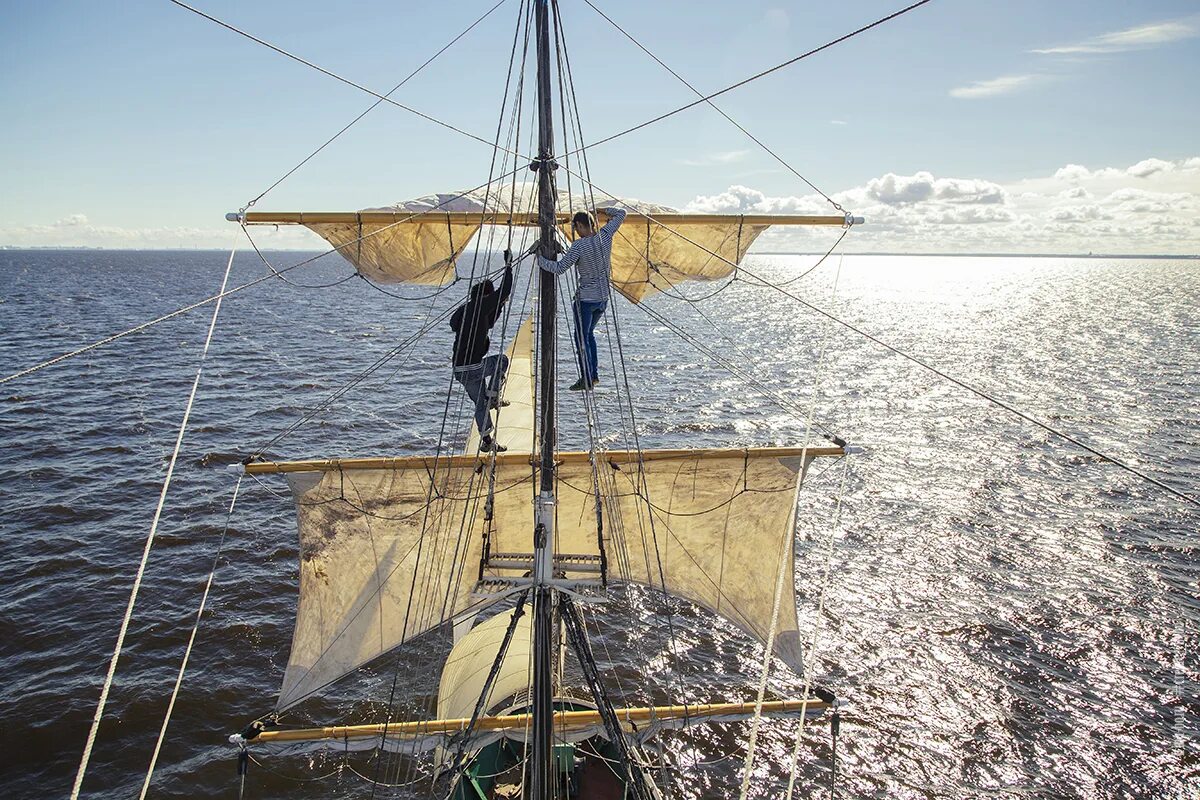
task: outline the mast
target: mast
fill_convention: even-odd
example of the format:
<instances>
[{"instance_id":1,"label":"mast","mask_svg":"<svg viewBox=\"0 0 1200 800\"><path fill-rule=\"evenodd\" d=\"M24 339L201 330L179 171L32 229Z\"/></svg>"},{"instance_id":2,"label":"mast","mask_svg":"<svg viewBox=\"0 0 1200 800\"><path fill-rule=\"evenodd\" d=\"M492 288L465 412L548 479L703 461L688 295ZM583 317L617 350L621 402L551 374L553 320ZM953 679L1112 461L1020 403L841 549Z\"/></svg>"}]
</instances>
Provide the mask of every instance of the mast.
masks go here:
<instances>
[{"instance_id":1,"label":"mast","mask_svg":"<svg viewBox=\"0 0 1200 800\"><path fill-rule=\"evenodd\" d=\"M527 796L536 800L549 800L555 792L552 764L553 732L553 707L554 591L549 582L553 577L555 487L554 481L555 413L556 275L539 269L540 359L540 489L535 518L534 544L533 665L533 690L532 753L530 760L531 791ZM549 0L535 0L537 47L537 91L539 127L537 165L538 173L538 218L540 230L540 252L547 257L553 257L556 220L556 191L553 158L553 123L550 64Z\"/></svg>"}]
</instances>

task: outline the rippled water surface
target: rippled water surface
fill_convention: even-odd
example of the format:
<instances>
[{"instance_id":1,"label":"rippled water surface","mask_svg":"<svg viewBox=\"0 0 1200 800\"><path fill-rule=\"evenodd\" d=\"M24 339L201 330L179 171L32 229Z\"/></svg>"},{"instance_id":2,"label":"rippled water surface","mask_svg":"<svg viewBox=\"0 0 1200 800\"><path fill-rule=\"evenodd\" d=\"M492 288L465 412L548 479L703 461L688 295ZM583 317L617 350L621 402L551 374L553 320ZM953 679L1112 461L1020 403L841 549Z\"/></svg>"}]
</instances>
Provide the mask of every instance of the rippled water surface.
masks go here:
<instances>
[{"instance_id":1,"label":"rippled water surface","mask_svg":"<svg viewBox=\"0 0 1200 800\"><path fill-rule=\"evenodd\" d=\"M804 408L822 425L862 448L847 470L817 463L803 493L797 553L802 630L818 629L815 678L851 701L838 747L839 797L1194 798L1200 790L1200 607L1197 588L1197 508L1184 504L765 288L738 283L698 304L661 296L648 305L755 377L751 384L623 300L609 317L600 344L619 321L642 444L648 448L796 444L804 438ZM71 785L209 323L203 309L0 387L0 710L5 796L64 796ZM855 257L829 261L789 291L1194 495L1200 489L1200 261L1102 259ZM332 288L309 289L272 281L232 297L225 304L84 791L90 796L133 797L141 783L223 523L241 455L268 440L462 296L462 284L430 300L393 298L355 278ZM224 737L271 708L288 653L297 573L293 511L282 481L246 482L150 796L236 795L235 758ZM220 252L0 252L0 374L10 372L215 292L226 258ZM684 603L669 607L643 592L621 597L599 616L609 631L596 646L618 702L713 701L753 696L762 651L733 628ZM436 449L448 385L449 329L437 329L269 452L282 457L402 454ZM396 674L398 701L413 714L429 706L449 640L441 633L401 648L290 715L289 722L379 720ZM713 796L737 793L747 726L724 724L668 739L675 795ZM372 762L365 756L275 760L249 772L246 797L358 797L371 795ZM786 781L795 721L765 722L752 795L779 796ZM801 744L800 796L824 796L831 764L827 725L817 725ZM751 271L781 281L811 266L810 256L751 256ZM578 395L567 395L562 410L564 448L583 444ZM328 259L288 274L298 282L329 283L349 269ZM422 795L429 788L398 763L380 775L411 786L375 794ZM614 381L598 395L608 428L616 426ZM238 256L234 283L261 276L261 262ZM447 437L463 436L468 421L453 395ZM770 680L773 694L799 691L800 681L782 670ZM822 615L817 604L831 534L832 566ZM680 658L669 658L668 609ZM688 284L681 291L700 298L714 287ZM284 266L302 256L275 254ZM831 525L840 495L841 525Z\"/></svg>"}]
</instances>

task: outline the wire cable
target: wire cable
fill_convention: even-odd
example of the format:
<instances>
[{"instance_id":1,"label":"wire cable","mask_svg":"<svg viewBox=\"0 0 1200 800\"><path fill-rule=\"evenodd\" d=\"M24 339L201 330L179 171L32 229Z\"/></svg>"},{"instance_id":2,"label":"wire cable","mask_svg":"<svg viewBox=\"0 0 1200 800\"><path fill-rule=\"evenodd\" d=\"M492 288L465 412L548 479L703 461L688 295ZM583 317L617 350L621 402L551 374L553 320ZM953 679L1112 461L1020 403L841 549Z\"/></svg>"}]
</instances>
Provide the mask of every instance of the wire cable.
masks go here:
<instances>
[{"instance_id":1,"label":"wire cable","mask_svg":"<svg viewBox=\"0 0 1200 800\"><path fill-rule=\"evenodd\" d=\"M703 96L695 101L613 134L580 148L581 150L605 144L659 122L706 102L810 57L925 5L932 0L918 0L918 1L875 21L788 60L753 75L710 94Z\"/></svg>"},{"instance_id":2,"label":"wire cable","mask_svg":"<svg viewBox=\"0 0 1200 800\"><path fill-rule=\"evenodd\" d=\"M902 350L821 308L786 289L762 277L703 246L671 227L646 214L646 218L665 230L729 265L740 270L755 280L828 319L977 396L1031 423L1056 436L1176 497L1194 505L1200 506L1200 500L1171 486L1118 458L1102 451L1063 431L1019 409L987 392L949 374L918 357ZM607 194L601 187L593 186L597 190Z\"/></svg>"},{"instance_id":3,"label":"wire cable","mask_svg":"<svg viewBox=\"0 0 1200 800\"><path fill-rule=\"evenodd\" d=\"M423 70L504 4L508 0L499 0L492 7L405 77L391 89L343 127L249 202L246 207L250 208L345 133L352 127Z\"/></svg>"},{"instance_id":4,"label":"wire cable","mask_svg":"<svg viewBox=\"0 0 1200 800\"><path fill-rule=\"evenodd\" d=\"M442 127L478 142L492 146L492 142L397 101L307 60L228 23L180 0L167 0L173 4L193 13L269 49L338 81L375 97L381 102L385 102Z\"/></svg>"},{"instance_id":5,"label":"wire cable","mask_svg":"<svg viewBox=\"0 0 1200 800\"><path fill-rule=\"evenodd\" d=\"M785 168L819 194L837 210L844 213L844 208L786 161L758 138L716 105L699 90L663 61L600 9L590 0L583 1L608 22L631 42L662 67L707 104Z\"/></svg>"}]
</instances>

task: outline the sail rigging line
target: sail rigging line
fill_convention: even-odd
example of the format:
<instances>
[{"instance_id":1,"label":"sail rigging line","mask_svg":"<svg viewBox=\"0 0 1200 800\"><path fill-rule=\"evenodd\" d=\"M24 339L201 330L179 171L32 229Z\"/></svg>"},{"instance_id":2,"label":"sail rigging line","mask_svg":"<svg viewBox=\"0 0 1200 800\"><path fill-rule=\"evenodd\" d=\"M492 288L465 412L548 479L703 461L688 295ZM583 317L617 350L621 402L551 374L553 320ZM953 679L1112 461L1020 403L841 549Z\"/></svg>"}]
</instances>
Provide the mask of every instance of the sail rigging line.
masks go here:
<instances>
[{"instance_id":1,"label":"sail rigging line","mask_svg":"<svg viewBox=\"0 0 1200 800\"><path fill-rule=\"evenodd\" d=\"M638 455L638 475L647 496L649 483L646 478L644 457L637 430L636 420L619 323L619 315L614 290L609 282L609 303L612 313L613 336L609 337L610 358L614 361L614 380L618 374L612 345L615 338L621 366L620 375L624 382L626 399L629 411L630 428ZM572 66L564 32L561 41L574 122L572 133L576 136L583 172L580 176L584 193L589 196L591 207L595 208L595 185L591 179L590 164L584 138ZM655 524L653 511L648 509L647 516L657 564L664 603L660 604L660 615L665 605L671 657L675 668L673 674L678 680L679 668L678 644L674 622L674 609L666 599L667 593L665 577ZM625 556L627 575L629 571L629 559L623 517L610 505L611 513L616 519L614 533ZM638 520L646 565L650 563L645 526L639 514ZM557 1L553 1L556 27L561 29L562 23ZM624 413L621 407L618 385L618 409L621 425L624 430ZM564 167L569 178L573 174L564 155ZM614 476L608 475L611 485L615 488ZM628 450L628 435L626 435L626 449Z\"/></svg>"},{"instance_id":2,"label":"sail rigging line","mask_svg":"<svg viewBox=\"0 0 1200 800\"><path fill-rule=\"evenodd\" d=\"M714 103L692 84L684 78L610 17L590 0L583 1L643 52L662 67L729 122L782 166L823 197L832 207L842 212L846 211L843 207L764 143Z\"/></svg>"},{"instance_id":3,"label":"sail rigging line","mask_svg":"<svg viewBox=\"0 0 1200 800\"><path fill-rule=\"evenodd\" d=\"M333 281L321 284L306 284L297 282L290 279L276 269L265 256L249 232L248 227L244 221L239 223L241 228L254 252L271 273L285 283L297 288L313 290L332 288L343 284L360 274L353 268L349 274Z\"/></svg>"},{"instance_id":4,"label":"sail rigging line","mask_svg":"<svg viewBox=\"0 0 1200 800\"><path fill-rule=\"evenodd\" d=\"M810 267L797 275L777 284L784 287L789 286L803 279L820 267L835 251L852 229L852 226L844 226L841 234L831 247ZM753 285L760 285L751 281L747 281L743 278L742 280ZM839 270L840 272L841 266L839 261ZM845 254L839 254L841 257Z\"/></svg>"},{"instance_id":5,"label":"sail rigging line","mask_svg":"<svg viewBox=\"0 0 1200 800\"><path fill-rule=\"evenodd\" d=\"M87 769L111 688L128 629L164 507L167 495L182 446L185 434L202 376L221 306L219 299L214 308L200 355L196 374L185 407L172 453L170 457L151 525L136 572L111 658L70 795L71 800L77 800ZM236 249L236 240L231 248L221 283L220 292L224 294L231 271Z\"/></svg>"},{"instance_id":6,"label":"sail rigging line","mask_svg":"<svg viewBox=\"0 0 1200 800\"><path fill-rule=\"evenodd\" d=\"M572 644L590 690L597 705L610 742L617 751L623 772L626 794L637 800L650 800L651 794L647 792L639 769L635 769L634 761L629 751L629 742L622 730L614 709L603 686L591 648L586 635L586 629L573 601L569 596L562 596L559 602L561 618L568 640Z\"/></svg>"},{"instance_id":7,"label":"sail rigging line","mask_svg":"<svg viewBox=\"0 0 1200 800\"><path fill-rule=\"evenodd\" d=\"M736 377L747 382L770 399L783 410L800 418L804 416L804 411L749 372L740 368L713 349L709 347L688 331L655 309L645 304L638 304L637 308L650 318L662 325L714 363ZM815 419L814 424L822 430L822 437L834 443L842 441L827 425Z\"/></svg>"},{"instance_id":8,"label":"sail rigging line","mask_svg":"<svg viewBox=\"0 0 1200 800\"><path fill-rule=\"evenodd\" d=\"M793 796L801 742L804 732L813 677L816 666L816 656L819 633L821 629L837 534L840 526L840 522L849 469L849 458L842 457L843 468L827 545L825 549L823 569L819 586L817 607L809 647L803 656L809 661L804 670L804 682L799 726L796 733L792 751L786 800L792 800ZM834 749L831 770L831 794L833 780L836 773L836 732L834 732L833 745ZM837 714L837 706L832 710Z\"/></svg>"},{"instance_id":9,"label":"sail rigging line","mask_svg":"<svg viewBox=\"0 0 1200 800\"><path fill-rule=\"evenodd\" d=\"M437 325L450 316L461 303L447 308L434 320L423 327L415 334L389 350L349 381L333 391L322 401L310 409L285 429L260 446L253 449L247 459L258 459L272 447L329 407L346 393L367 379L372 374L380 369L389 361L414 344Z\"/></svg>"},{"instance_id":10,"label":"sail rigging line","mask_svg":"<svg viewBox=\"0 0 1200 800\"><path fill-rule=\"evenodd\" d=\"M377 98L381 102L385 102L441 127L483 144L491 146L491 141L427 114L318 65L205 12L180 0L166 0L171 3L193 13L271 50L351 87Z\"/></svg>"},{"instance_id":11,"label":"sail rigging line","mask_svg":"<svg viewBox=\"0 0 1200 800\"><path fill-rule=\"evenodd\" d=\"M1097 449L1074 436L1041 420L986 391L958 379L926 361L899 348L839 318L792 293L761 278L754 276L771 288L834 322L965 390L1025 420L1099 458L1186 502L1200 506L1200 500L1157 479L1131 465L1123 460Z\"/></svg>"},{"instance_id":12,"label":"sail rigging line","mask_svg":"<svg viewBox=\"0 0 1200 800\"><path fill-rule=\"evenodd\" d=\"M596 451L604 452L597 405L593 391L589 388L583 391L586 423L589 442L589 458L592 475L597 531L597 549L600 556L602 580L606 582L608 578L607 554L604 544L603 520L606 509L611 517L620 518L610 506L606 506L601 489L602 475ZM564 142L568 146L573 136L577 143L582 143L582 130L577 115L578 108L573 83L564 69L564 63L568 64L565 36L558 3L553 1L552 5L556 68ZM576 359L580 367L581 380L585 370L585 359L578 330L572 336L572 345ZM566 168L569 210L574 210L574 191L569 154L564 156L564 164ZM561 294L565 319L573 315L567 314L565 292ZM560 229L556 230L560 237L565 239ZM616 533L623 536L618 525ZM581 156L586 161L586 152Z\"/></svg>"},{"instance_id":13,"label":"sail rigging line","mask_svg":"<svg viewBox=\"0 0 1200 800\"><path fill-rule=\"evenodd\" d=\"M235 484L223 527L194 621L184 652L177 676L139 795L139 800L145 800L150 786L162 745L164 741L177 699L186 671L197 634L220 561L228 535L232 518L244 475L239 475Z\"/></svg>"},{"instance_id":14,"label":"sail rigging line","mask_svg":"<svg viewBox=\"0 0 1200 800\"><path fill-rule=\"evenodd\" d=\"M247 210L286 180L351 128L422 71L504 4L508 0L498 0L494 5L399 82L382 97L378 99L298 163L290 169L267 188L247 203L245 207Z\"/></svg>"},{"instance_id":15,"label":"sail rigging line","mask_svg":"<svg viewBox=\"0 0 1200 800\"><path fill-rule=\"evenodd\" d=\"M481 498L474 490L477 471L470 476L468 491L471 499L464 503L463 513L459 528L454 555L451 561L452 568L457 564L457 569L452 569L455 576L454 580L448 583L442 604L441 617L445 618L453 591L460 586L465 572L466 560L458 560L459 551L465 552L463 541L475 527ZM488 457L487 490L485 505L490 509L494 501L495 492L496 450L492 450ZM511 301L505 304L498 352L504 353L507 339L508 329L515 303ZM514 113L519 121L523 92L523 74L518 94L514 101ZM501 418L502 404L498 401L493 437L498 437ZM502 104L497 127L497 138L499 136L504 117L504 108ZM497 401L502 400L505 381L501 378L497 395ZM524 253L512 262L514 267L527 257L529 253ZM489 249L494 240L495 226L490 227ZM472 271L479 255L478 240L472 264ZM528 290L522 308L529 302ZM464 401L460 395L460 415ZM493 169L495 161L496 151L493 151ZM514 35L514 47L519 28L518 23L518 30ZM533 269L529 277L532 283ZM514 131L514 137L520 134ZM444 558L444 552L438 555ZM509 227L511 232L511 221Z\"/></svg>"},{"instance_id":16,"label":"sail rigging line","mask_svg":"<svg viewBox=\"0 0 1200 800\"><path fill-rule=\"evenodd\" d=\"M983 399L1021 418L1107 462L1178 498L1194 505L1200 506L1200 500L1153 477L1123 460L1097 449L1074 436L1041 420L986 391L955 377L922 359L899 348L810 302L779 285L760 276L699 244L674 228L646 214L648 219L681 239L750 276L761 283L822 316ZM639 308L645 309L644 304L637 304Z\"/></svg>"},{"instance_id":17,"label":"sail rigging line","mask_svg":"<svg viewBox=\"0 0 1200 800\"><path fill-rule=\"evenodd\" d=\"M931 2L931 0L918 0L913 3L881 18L788 60L748 77L715 92L703 96L692 102L586 145L586 148L593 148L610 142L674 116L748 84L794 64L897 18Z\"/></svg>"},{"instance_id":18,"label":"sail rigging line","mask_svg":"<svg viewBox=\"0 0 1200 800\"><path fill-rule=\"evenodd\" d=\"M429 524L429 510L432 505L437 481L438 463L442 456L453 393L454 378L452 369L447 384L446 395L434 458L421 528L416 547L416 553L402 627L402 638L407 634L418 577L421 571L422 557ZM391 721L395 710L395 694L401 667L398 662L394 671L384 730ZM401 559L383 581L377 581L376 598L381 594L384 581L390 580L391 576L403 562ZM376 754L375 763L377 777L383 761L382 748ZM427 583L433 568L426 558L426 579ZM450 470L446 470L444 480L448 483L450 476ZM474 278L476 263L472 263L472 283ZM473 472L468 489L469 493L474 481ZM461 418L462 401L460 396L460 413ZM376 791L373 785L372 798Z\"/></svg>"},{"instance_id":19,"label":"sail rigging line","mask_svg":"<svg viewBox=\"0 0 1200 800\"><path fill-rule=\"evenodd\" d=\"M794 541L800 513L800 496L805 484L805 462L812 436L812 428L820 395L820 383L824 374L822 369L831 337L831 331L827 326L823 333L814 372L814 384L811 402L806 416L800 470L796 485L790 522L782 541L769 634L764 651L761 676L756 694L755 709L750 728L739 796L739 800L746 800L753 774L752 769L755 756L764 700L773 656L773 647L781 604L785 574L794 580ZM830 303L835 302L840 274L840 264L830 292ZM808 692L811 687L811 676L806 673L803 711L807 710ZM788 553L793 553L793 559L788 559Z\"/></svg>"},{"instance_id":20,"label":"sail rigging line","mask_svg":"<svg viewBox=\"0 0 1200 800\"><path fill-rule=\"evenodd\" d=\"M529 22L524 0L518 8L518 20L514 32L506 78L505 89L498 117L485 192L485 200L491 197L491 187L496 168L497 155L500 150L500 140L512 77L512 68L515 61L516 48L523 20L526 33L526 47L522 54L521 69L517 92L513 106L513 118L517 126L514 130L510 125L510 134L515 136L513 144L519 147L519 126L521 99L523 95L523 85L525 58L528 41ZM429 519L429 508L436 481L437 461L441 456L449 411L455 380L451 370L446 391L446 402L440 427L434 466L434 475L430 475L430 495L426 497L427 503L418 542L417 562L414 566L412 582L406 607L403 630L407 631L409 616L412 610L412 589L416 584L422 552L422 546L427 534ZM400 668L398 663L394 672L386 719L390 721L394 712L396 691ZM475 238L475 249L471 264L471 281L472 285L479 264L480 236ZM465 530L466 516L470 503L464 503L464 517L460 528L454 557L457 559ZM489 485L489 506L494 496L494 483L495 459L493 454ZM440 616L446 618L446 606L452 589L448 584ZM507 327L508 317L511 312L511 304L506 304L505 321L502 331L502 339ZM375 768L376 778L383 765L383 759L377 754ZM469 478L468 495L474 487L475 472ZM460 394L458 418L460 418L464 401ZM495 229L493 225L489 230L490 236L494 237ZM461 568L465 568L465 558L458 574L461 581ZM514 266L522 260L523 256L515 260ZM507 159L507 155L501 165L502 171ZM513 159L515 168L517 157L514 153ZM372 798L376 791L373 785ZM445 478L449 481L449 470ZM509 227L511 240L511 221ZM489 238L489 245L494 241Z\"/></svg>"},{"instance_id":21,"label":"sail rigging line","mask_svg":"<svg viewBox=\"0 0 1200 800\"><path fill-rule=\"evenodd\" d=\"M28 375L141 331L165 321L258 285L277 277L277 274L268 274L175 310L89 344L35 364L0 378L0 384ZM396 226L433 212L454 201L484 188L487 184L482 184L476 187L456 194L427 209L423 209L352 240L288 266L276 269L278 273L285 273L307 265ZM509 177L523 171L526 167L519 167L496 179Z\"/></svg>"}]
</instances>

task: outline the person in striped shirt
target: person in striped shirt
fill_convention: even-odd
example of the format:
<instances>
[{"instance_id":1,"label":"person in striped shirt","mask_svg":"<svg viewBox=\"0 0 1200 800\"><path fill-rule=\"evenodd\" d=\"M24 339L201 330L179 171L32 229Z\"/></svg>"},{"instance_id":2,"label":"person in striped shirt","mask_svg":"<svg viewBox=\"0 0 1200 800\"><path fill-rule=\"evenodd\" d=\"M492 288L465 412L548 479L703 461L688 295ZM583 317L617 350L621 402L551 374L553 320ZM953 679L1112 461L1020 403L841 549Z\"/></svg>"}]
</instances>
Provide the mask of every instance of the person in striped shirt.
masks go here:
<instances>
[{"instance_id":1,"label":"person in striped shirt","mask_svg":"<svg viewBox=\"0 0 1200 800\"><path fill-rule=\"evenodd\" d=\"M541 268L556 275L562 274L573 266L577 266L578 288L573 304L576 349L579 359L580 379L569 388L576 391L593 388L598 382L598 358L594 330L607 307L610 291L612 239L626 215L625 210L617 208L601 209L609 219L604 226L597 229L595 217L590 212L577 212L572 218L572 228L577 238L559 259L553 260L538 254L537 261Z\"/></svg>"}]
</instances>

